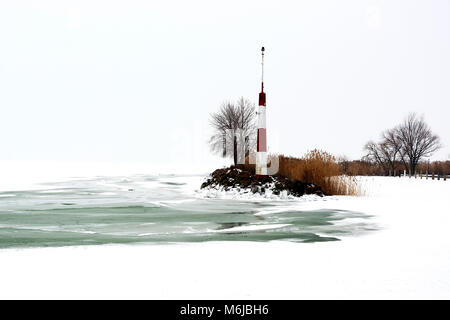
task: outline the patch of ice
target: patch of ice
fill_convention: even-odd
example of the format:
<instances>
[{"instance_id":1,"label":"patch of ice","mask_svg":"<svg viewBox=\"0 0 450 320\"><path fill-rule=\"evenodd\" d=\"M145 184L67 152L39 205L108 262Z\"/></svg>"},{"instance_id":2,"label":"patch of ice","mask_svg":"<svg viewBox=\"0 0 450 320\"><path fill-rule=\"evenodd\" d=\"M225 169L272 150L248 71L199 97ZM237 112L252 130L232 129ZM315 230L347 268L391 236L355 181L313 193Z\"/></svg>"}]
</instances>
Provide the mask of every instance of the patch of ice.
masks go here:
<instances>
[{"instance_id":1,"label":"patch of ice","mask_svg":"<svg viewBox=\"0 0 450 320\"><path fill-rule=\"evenodd\" d=\"M66 189L48 189L46 190L42 190L36 192L38 193L43 194L52 193L50 194L57 193L66 193L71 192L74 190Z\"/></svg>"},{"instance_id":2,"label":"patch of ice","mask_svg":"<svg viewBox=\"0 0 450 320\"><path fill-rule=\"evenodd\" d=\"M231 228L218 230L215 230L215 232L222 233L236 232L251 231L255 231L266 230L283 228L284 227L292 225L290 224L269 224L265 225L253 225L239 226Z\"/></svg>"},{"instance_id":3,"label":"patch of ice","mask_svg":"<svg viewBox=\"0 0 450 320\"><path fill-rule=\"evenodd\" d=\"M196 200L197 199L182 199L178 200L165 200L158 203L169 204L177 204L181 203L192 202Z\"/></svg>"}]
</instances>

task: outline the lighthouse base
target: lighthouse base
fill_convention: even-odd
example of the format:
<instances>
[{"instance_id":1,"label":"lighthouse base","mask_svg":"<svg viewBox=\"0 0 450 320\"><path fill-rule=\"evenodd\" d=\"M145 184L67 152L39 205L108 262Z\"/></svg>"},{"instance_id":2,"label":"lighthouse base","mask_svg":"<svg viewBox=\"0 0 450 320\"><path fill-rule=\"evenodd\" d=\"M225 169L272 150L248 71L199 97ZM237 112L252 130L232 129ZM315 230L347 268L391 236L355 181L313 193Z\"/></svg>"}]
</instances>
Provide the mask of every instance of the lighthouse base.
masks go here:
<instances>
[{"instance_id":1,"label":"lighthouse base","mask_svg":"<svg viewBox=\"0 0 450 320\"><path fill-rule=\"evenodd\" d=\"M258 175L267 175L267 152L257 152L256 155L256 159L255 174Z\"/></svg>"}]
</instances>

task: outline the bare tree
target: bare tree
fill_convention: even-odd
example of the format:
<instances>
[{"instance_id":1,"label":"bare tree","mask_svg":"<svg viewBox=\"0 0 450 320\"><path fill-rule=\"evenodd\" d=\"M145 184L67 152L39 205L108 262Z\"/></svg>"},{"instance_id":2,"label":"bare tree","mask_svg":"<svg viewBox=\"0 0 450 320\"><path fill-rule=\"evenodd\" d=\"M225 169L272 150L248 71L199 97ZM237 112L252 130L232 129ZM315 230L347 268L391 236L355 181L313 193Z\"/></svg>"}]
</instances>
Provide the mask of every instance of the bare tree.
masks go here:
<instances>
[{"instance_id":1,"label":"bare tree","mask_svg":"<svg viewBox=\"0 0 450 320\"><path fill-rule=\"evenodd\" d=\"M417 165L421 159L430 156L441 147L440 138L434 134L424 120L423 116L419 117L414 113L410 113L397 130L398 139L402 142L402 153L407 157L410 174L414 174L416 170Z\"/></svg>"},{"instance_id":2,"label":"bare tree","mask_svg":"<svg viewBox=\"0 0 450 320\"><path fill-rule=\"evenodd\" d=\"M422 117L419 117L415 114L411 112L402 124L394 128L387 130L381 134L382 140L377 143L370 141L365 145L365 150L367 151L366 160L379 164L386 172L388 167L393 173L396 168L396 164L401 161L410 174L414 174L417 166L421 159L430 156L441 147L439 137L433 133Z\"/></svg>"},{"instance_id":3,"label":"bare tree","mask_svg":"<svg viewBox=\"0 0 450 320\"><path fill-rule=\"evenodd\" d=\"M247 99L242 97L235 103L227 102L223 103L220 109L217 113L213 113L210 120L211 124L215 131L210 138L209 143L212 152L219 154L223 157L232 157L235 165L244 159L238 159L238 156L247 156L252 148L256 145L256 131L255 120L256 116L254 104Z\"/></svg>"},{"instance_id":4,"label":"bare tree","mask_svg":"<svg viewBox=\"0 0 450 320\"><path fill-rule=\"evenodd\" d=\"M405 163L403 154L401 151L403 145L398 133L398 127L387 130L382 133L382 140L381 144L384 146L382 148L385 161L389 164L392 173L394 174L396 170L396 162L400 159Z\"/></svg>"},{"instance_id":5,"label":"bare tree","mask_svg":"<svg viewBox=\"0 0 450 320\"><path fill-rule=\"evenodd\" d=\"M363 160L378 164L382 167L384 171L388 171L389 166L389 162L387 161L386 160L386 154L390 154L389 153L386 149L385 151L386 145L382 143L375 143L374 141L370 141L365 145L364 149L368 153L363 158Z\"/></svg>"}]
</instances>

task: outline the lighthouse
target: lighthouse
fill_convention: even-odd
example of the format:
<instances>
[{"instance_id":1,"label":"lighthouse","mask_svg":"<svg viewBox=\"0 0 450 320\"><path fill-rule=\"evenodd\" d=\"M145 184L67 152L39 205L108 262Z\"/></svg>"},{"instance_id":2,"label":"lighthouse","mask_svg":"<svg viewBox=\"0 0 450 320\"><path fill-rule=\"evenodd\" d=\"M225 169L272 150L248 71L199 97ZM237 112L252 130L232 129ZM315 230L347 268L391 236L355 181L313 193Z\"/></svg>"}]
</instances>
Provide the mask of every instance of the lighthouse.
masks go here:
<instances>
[{"instance_id":1,"label":"lighthouse","mask_svg":"<svg viewBox=\"0 0 450 320\"><path fill-rule=\"evenodd\" d=\"M257 142L256 165L256 175L260 176L267 175L267 151L266 128L266 95L264 91L264 54L266 48L262 47L261 52L262 57L261 64L262 69L261 78L261 91L259 94L259 103L257 113L257 117L258 121L257 126Z\"/></svg>"}]
</instances>

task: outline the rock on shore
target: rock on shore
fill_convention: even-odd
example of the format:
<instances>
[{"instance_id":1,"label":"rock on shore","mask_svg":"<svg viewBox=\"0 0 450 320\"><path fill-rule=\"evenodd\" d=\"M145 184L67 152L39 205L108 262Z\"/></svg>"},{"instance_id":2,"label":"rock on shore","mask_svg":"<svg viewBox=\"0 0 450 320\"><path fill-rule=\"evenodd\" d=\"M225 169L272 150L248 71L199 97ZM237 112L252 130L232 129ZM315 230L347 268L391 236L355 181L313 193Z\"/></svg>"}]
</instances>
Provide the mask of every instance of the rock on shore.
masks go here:
<instances>
[{"instance_id":1,"label":"rock on shore","mask_svg":"<svg viewBox=\"0 0 450 320\"><path fill-rule=\"evenodd\" d=\"M305 194L313 194L321 196L324 195L320 186L296 180L292 180L278 175L270 176L255 176L253 167L244 165L238 165L227 168L218 169L211 173L205 182L201 185L201 189L209 188L214 189L222 188L226 191L233 189L263 194L269 191L273 194L278 195L285 190L289 195L299 197Z\"/></svg>"}]
</instances>

